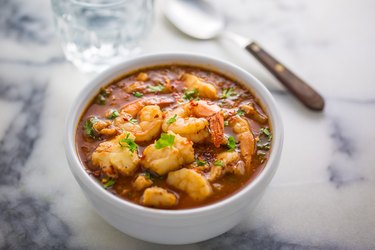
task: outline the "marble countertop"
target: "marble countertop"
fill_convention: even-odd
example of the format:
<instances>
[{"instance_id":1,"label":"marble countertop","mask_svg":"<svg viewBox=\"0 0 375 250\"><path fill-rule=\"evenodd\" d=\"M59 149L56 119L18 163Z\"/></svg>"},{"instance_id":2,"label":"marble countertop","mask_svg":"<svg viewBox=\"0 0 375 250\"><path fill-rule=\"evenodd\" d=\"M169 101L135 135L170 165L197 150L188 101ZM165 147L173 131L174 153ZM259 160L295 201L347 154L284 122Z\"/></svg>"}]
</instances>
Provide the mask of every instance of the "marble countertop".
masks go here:
<instances>
[{"instance_id":1,"label":"marble countertop","mask_svg":"<svg viewBox=\"0 0 375 250\"><path fill-rule=\"evenodd\" d=\"M165 246L146 243L127 236L116 230L99 217L84 196L69 170L63 148L64 120L69 107L81 89L92 76L83 74L65 60L54 33L49 2L44 0L0 0L0 238L0 249L64 249L247 249L375 249L375 72L372 58L375 58L374 0L300 0L234 1L228 7L228 1L215 1L228 18L228 28L246 36L253 37L323 94L326 99L326 110L321 114L306 109L280 86L278 82L251 57L239 49L218 41L195 41L176 31L161 14L162 1L157 2L157 13L153 31L143 44L144 52L188 51L211 55L239 65L259 78L273 94L281 111L285 128L284 149L279 169L258 207L238 226L219 237L197 244L181 246Z\"/></svg>"}]
</instances>

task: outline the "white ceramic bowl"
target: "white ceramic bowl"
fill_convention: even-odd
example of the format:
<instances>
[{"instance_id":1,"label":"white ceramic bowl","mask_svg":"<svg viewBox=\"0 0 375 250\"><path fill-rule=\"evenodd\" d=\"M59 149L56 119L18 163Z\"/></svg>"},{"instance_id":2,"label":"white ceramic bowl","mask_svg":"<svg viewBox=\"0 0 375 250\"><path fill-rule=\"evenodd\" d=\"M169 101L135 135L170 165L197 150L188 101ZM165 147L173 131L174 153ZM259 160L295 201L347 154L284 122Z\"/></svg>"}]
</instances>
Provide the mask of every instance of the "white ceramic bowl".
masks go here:
<instances>
[{"instance_id":1,"label":"white ceramic bowl","mask_svg":"<svg viewBox=\"0 0 375 250\"><path fill-rule=\"evenodd\" d=\"M165 244L184 244L202 241L224 233L240 222L259 201L277 169L282 149L283 135L282 123L273 98L267 89L252 75L231 63L200 55L179 53L171 54L157 54L138 57L112 67L94 78L81 92L76 99L69 113L66 126L67 132L65 143L65 150L71 171L84 192L87 198L106 221L121 231L136 238L151 242ZM250 88L263 103L268 114L273 128L273 143L270 157L265 167L257 177L243 189L231 196L219 202L198 208L179 210L165 210L143 207L122 199L105 190L95 179L87 174L77 154L75 143L75 136L78 122L82 113L90 100L96 95L101 86L105 85L118 76L141 68L159 65L174 64L172 63L200 66L215 70L235 79Z\"/></svg>"}]
</instances>

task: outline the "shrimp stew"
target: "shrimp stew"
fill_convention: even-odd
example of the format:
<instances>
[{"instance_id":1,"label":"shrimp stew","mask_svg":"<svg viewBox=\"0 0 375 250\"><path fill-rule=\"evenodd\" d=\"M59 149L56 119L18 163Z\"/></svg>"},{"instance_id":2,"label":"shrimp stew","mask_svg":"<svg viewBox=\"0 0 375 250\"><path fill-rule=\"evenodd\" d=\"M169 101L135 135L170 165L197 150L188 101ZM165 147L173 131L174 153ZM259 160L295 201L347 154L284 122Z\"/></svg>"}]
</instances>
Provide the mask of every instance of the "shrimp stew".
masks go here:
<instances>
[{"instance_id":1,"label":"shrimp stew","mask_svg":"<svg viewBox=\"0 0 375 250\"><path fill-rule=\"evenodd\" d=\"M188 66L176 65L143 69L115 80L102 88L83 113L77 128L76 143L79 156L89 174L96 178L106 190L124 199L143 206L166 209L186 209L210 204L221 200L237 192L254 179L263 168L269 156L272 140L272 129L267 115L258 99L247 89L235 81L210 70Z\"/></svg>"}]
</instances>

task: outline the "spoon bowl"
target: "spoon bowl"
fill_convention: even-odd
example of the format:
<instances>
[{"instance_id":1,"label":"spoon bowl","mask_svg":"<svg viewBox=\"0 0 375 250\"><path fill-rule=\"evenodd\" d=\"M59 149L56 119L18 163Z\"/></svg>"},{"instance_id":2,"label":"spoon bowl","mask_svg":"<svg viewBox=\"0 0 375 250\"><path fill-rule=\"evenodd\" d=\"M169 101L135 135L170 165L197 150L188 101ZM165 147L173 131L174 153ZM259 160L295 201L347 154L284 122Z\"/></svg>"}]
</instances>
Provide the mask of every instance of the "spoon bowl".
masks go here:
<instances>
[{"instance_id":1,"label":"spoon bowl","mask_svg":"<svg viewBox=\"0 0 375 250\"><path fill-rule=\"evenodd\" d=\"M167 3L166 7L165 12L166 17L180 30L186 34L194 38L203 40L212 39L216 37L224 30L225 26L224 20L221 15L217 12L208 4L204 1L198 0L172 0Z\"/></svg>"}]
</instances>

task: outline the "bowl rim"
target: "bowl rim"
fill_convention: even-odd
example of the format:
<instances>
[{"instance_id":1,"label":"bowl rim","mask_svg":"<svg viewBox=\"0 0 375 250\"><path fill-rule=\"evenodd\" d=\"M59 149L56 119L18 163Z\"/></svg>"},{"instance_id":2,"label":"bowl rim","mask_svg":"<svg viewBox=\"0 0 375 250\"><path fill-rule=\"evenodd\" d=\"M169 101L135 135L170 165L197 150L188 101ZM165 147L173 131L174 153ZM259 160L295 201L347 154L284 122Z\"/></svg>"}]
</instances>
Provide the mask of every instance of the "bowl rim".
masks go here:
<instances>
[{"instance_id":1,"label":"bowl rim","mask_svg":"<svg viewBox=\"0 0 375 250\"><path fill-rule=\"evenodd\" d=\"M278 167L278 163L281 153L283 141L283 124L274 99L266 87L256 78L250 73L238 66L230 62L213 57L194 53L176 52L174 53L151 53L136 57L130 59L112 66L95 76L84 86L76 97L66 117L65 127L67 135L64 138L65 153L68 160L70 169L74 176L91 188L93 193L114 206L138 210L151 216L167 216L196 215L221 209L240 199L246 194L265 181L269 183ZM142 62L145 64L144 68L161 65L168 65L167 61L181 61L180 65L202 66L208 62L217 68L227 71L234 75L241 74L249 79L246 83L250 89L261 102L272 120L273 140L272 150L269 158L265 166L253 180L241 189L233 194L221 200L207 205L191 208L172 210L145 207L121 198L109 192L102 187L97 180L91 176L85 171L85 167L81 162L76 150L75 139L78 122L87 104L94 96L101 87L109 84L111 80L134 70L128 69ZM224 76L229 75L228 72L222 72ZM151 63L156 60L161 62L157 63ZM142 66L137 66L138 69L142 69ZM241 80L240 83L245 82Z\"/></svg>"}]
</instances>

